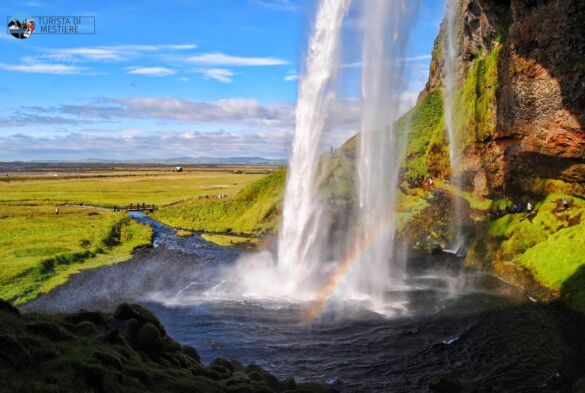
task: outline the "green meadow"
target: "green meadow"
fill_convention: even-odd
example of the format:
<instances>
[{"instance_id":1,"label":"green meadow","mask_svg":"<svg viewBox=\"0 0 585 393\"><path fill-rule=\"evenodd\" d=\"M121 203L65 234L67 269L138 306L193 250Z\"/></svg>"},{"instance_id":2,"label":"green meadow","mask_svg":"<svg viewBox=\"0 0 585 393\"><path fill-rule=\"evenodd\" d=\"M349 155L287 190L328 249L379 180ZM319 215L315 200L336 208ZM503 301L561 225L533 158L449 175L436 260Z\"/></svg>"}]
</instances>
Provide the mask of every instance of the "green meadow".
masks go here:
<instances>
[{"instance_id":1,"label":"green meadow","mask_svg":"<svg viewBox=\"0 0 585 393\"><path fill-rule=\"evenodd\" d=\"M0 298L6 299L15 304L22 304L66 282L70 276L82 270L94 268L128 260L136 248L150 245L152 234L150 227L139 224L122 213L93 207L105 207L122 206L132 203L151 203L175 211L174 206L180 206L179 211L186 205L201 205L222 204L216 195L227 194L231 199L245 186L266 176L262 174L234 173L230 171L196 171L187 173L123 174L115 172L92 175L51 177L21 176L0 182ZM82 204L86 207L67 206L63 204Z\"/></svg>"}]
</instances>

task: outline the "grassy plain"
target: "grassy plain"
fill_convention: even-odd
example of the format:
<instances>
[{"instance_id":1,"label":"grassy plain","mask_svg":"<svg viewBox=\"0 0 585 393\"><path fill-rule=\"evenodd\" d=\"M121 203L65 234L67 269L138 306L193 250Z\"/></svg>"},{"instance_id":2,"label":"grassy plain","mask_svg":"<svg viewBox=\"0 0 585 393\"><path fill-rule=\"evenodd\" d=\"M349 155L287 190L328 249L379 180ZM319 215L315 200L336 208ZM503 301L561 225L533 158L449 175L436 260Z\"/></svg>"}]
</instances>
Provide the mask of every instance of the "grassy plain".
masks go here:
<instances>
[{"instance_id":1,"label":"grassy plain","mask_svg":"<svg viewBox=\"0 0 585 393\"><path fill-rule=\"evenodd\" d=\"M136 168L107 171L103 170L79 171L31 172L11 173L0 181L0 297L9 300L15 304L22 304L66 282L71 275L81 270L93 268L127 260L135 248L151 244L151 228L139 224L120 213L89 207L91 205L104 207L121 206L133 203L154 203L163 207L185 202L211 204L218 203L217 194L235 195L243 187L265 176L260 171L241 168L206 168L200 171L190 170L180 173L164 170ZM83 204L88 207L63 206L63 204ZM61 210L56 214L56 206Z\"/></svg>"}]
</instances>

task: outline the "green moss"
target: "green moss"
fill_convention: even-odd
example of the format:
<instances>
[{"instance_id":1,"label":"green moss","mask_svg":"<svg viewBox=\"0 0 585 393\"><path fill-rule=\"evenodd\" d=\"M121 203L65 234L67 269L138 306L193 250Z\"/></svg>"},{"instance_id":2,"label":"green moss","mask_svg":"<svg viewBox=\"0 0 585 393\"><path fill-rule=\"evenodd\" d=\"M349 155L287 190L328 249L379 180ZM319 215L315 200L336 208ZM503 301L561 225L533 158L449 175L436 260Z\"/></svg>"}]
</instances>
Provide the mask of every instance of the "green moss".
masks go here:
<instances>
[{"instance_id":1,"label":"green moss","mask_svg":"<svg viewBox=\"0 0 585 393\"><path fill-rule=\"evenodd\" d=\"M429 171L444 173L449 166L447 141L444 134L443 99L441 91L436 90L425 97L408 113L398 122L405 125L409 128L404 161L402 165L403 177L412 184L429 177Z\"/></svg>"},{"instance_id":2,"label":"green moss","mask_svg":"<svg viewBox=\"0 0 585 393\"><path fill-rule=\"evenodd\" d=\"M463 109L456 111L455 123L458 146L462 148L471 143L486 141L493 136L496 125L496 98L498 90L498 62L502 45L494 41L492 50L485 56L478 56L473 62L468 72L461 89L456 95L458 99L458 107Z\"/></svg>"}]
</instances>

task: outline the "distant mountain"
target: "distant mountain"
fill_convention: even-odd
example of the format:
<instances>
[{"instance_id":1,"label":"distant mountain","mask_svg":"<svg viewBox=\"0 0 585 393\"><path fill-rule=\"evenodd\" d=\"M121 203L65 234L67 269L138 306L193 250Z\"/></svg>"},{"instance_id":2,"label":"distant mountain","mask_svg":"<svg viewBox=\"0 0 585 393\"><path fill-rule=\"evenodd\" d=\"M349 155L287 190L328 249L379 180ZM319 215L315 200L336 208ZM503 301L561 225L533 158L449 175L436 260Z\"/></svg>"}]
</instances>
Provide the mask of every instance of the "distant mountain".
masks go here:
<instances>
[{"instance_id":1,"label":"distant mountain","mask_svg":"<svg viewBox=\"0 0 585 393\"><path fill-rule=\"evenodd\" d=\"M269 159L261 157L174 157L176 158L155 159L121 160L95 158L91 158L80 160L35 160L29 162L40 163L88 163L99 164L103 163L122 164L191 164L214 165L226 164L235 165L286 165L287 161L284 159Z\"/></svg>"}]
</instances>

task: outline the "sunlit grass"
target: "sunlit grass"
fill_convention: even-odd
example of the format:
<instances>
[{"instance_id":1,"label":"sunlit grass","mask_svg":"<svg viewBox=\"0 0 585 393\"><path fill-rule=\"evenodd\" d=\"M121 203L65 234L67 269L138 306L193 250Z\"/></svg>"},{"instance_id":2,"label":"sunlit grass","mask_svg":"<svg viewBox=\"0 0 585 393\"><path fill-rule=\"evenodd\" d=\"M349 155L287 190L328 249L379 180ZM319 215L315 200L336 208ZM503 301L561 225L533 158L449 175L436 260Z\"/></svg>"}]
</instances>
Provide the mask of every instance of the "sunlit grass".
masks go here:
<instances>
[{"instance_id":1,"label":"sunlit grass","mask_svg":"<svg viewBox=\"0 0 585 393\"><path fill-rule=\"evenodd\" d=\"M114 263L128 259L135 248L150 244L151 236L151 228L139 224L120 213L80 208L61 208L59 214L55 214L55 206L40 202L25 203L0 203L0 277L0 297L21 304L64 283L70 275L81 270Z\"/></svg>"},{"instance_id":2,"label":"sunlit grass","mask_svg":"<svg viewBox=\"0 0 585 393\"><path fill-rule=\"evenodd\" d=\"M84 204L109 207L140 203L166 205L191 198L202 196L216 197L220 194L234 195L245 185L267 175L224 172L193 172L130 176L110 176L87 178L65 178L21 180L4 181L0 182L0 201L14 201L41 200L59 203Z\"/></svg>"}]
</instances>

